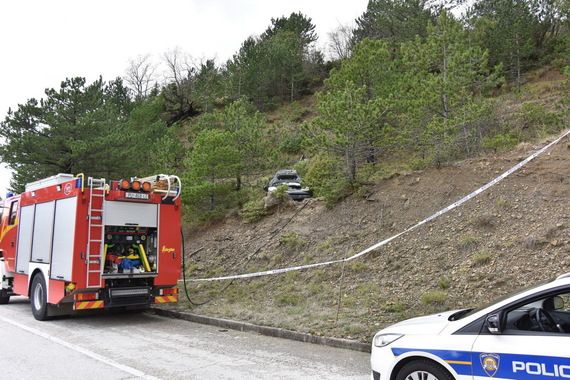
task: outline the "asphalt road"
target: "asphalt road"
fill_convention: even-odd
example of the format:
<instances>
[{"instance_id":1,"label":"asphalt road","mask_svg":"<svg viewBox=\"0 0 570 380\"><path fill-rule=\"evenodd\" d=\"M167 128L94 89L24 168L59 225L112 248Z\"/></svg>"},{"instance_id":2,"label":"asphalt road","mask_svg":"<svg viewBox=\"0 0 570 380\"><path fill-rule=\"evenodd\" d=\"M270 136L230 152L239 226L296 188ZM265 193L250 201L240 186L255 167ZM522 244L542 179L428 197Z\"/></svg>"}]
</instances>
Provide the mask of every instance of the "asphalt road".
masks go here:
<instances>
[{"instance_id":1,"label":"asphalt road","mask_svg":"<svg viewBox=\"0 0 570 380\"><path fill-rule=\"evenodd\" d=\"M12 298L8 305L0 305L0 377L19 379L136 379L140 378L155 379L369 379L369 354L292 341L223 329L143 313L133 314L104 314L85 316L66 317L46 322L35 321L31 313L29 301L25 298Z\"/></svg>"}]
</instances>

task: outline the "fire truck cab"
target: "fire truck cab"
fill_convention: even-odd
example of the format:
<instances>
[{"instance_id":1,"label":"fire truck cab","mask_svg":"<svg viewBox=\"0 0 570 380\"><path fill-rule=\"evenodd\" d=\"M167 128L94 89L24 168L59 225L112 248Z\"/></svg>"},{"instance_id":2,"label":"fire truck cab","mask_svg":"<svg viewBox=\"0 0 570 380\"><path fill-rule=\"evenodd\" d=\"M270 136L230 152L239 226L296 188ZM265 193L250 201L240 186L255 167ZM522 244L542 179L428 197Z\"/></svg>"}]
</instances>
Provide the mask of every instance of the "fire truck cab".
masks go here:
<instances>
[{"instance_id":1,"label":"fire truck cab","mask_svg":"<svg viewBox=\"0 0 570 380\"><path fill-rule=\"evenodd\" d=\"M27 185L23 194L10 196L0 204L0 304L6 304L13 295L30 297L32 313L37 320L46 320L52 316L82 310L124 307L145 308L154 303L178 302L177 282L180 276L181 262L181 181L177 176L161 174L142 178L133 178L107 182L104 178L87 178L83 175L59 174Z\"/></svg>"}]
</instances>

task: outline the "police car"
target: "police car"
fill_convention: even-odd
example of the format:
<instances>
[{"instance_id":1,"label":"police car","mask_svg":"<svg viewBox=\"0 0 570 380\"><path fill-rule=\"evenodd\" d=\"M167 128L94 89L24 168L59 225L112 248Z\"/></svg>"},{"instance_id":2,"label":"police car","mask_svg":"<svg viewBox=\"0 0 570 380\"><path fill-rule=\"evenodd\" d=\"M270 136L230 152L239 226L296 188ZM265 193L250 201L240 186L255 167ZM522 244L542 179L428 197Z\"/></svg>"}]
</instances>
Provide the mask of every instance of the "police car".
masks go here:
<instances>
[{"instance_id":1,"label":"police car","mask_svg":"<svg viewBox=\"0 0 570 380\"><path fill-rule=\"evenodd\" d=\"M373 339L371 358L372 380L431 380L474 379L570 379L570 272L552 281L536 285L509 295L481 308L458 310L403 321L378 332Z\"/></svg>"}]
</instances>

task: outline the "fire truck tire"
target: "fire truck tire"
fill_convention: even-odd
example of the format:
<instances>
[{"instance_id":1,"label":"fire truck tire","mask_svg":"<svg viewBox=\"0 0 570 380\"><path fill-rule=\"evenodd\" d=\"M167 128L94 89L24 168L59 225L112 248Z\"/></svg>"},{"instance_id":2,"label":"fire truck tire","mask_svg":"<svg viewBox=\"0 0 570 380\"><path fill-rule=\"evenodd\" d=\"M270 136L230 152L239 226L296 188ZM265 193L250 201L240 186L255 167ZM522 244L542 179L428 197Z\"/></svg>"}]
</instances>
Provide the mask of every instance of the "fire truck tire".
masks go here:
<instances>
[{"instance_id":1,"label":"fire truck tire","mask_svg":"<svg viewBox=\"0 0 570 380\"><path fill-rule=\"evenodd\" d=\"M10 299L10 296L8 295L4 295L2 290L1 292L0 290L0 304L8 304Z\"/></svg>"},{"instance_id":2,"label":"fire truck tire","mask_svg":"<svg viewBox=\"0 0 570 380\"><path fill-rule=\"evenodd\" d=\"M43 274L39 273L34 276L30 290L30 294L31 306L33 315L36 320L44 321L49 319L48 313L47 294L47 289L45 281Z\"/></svg>"}]
</instances>

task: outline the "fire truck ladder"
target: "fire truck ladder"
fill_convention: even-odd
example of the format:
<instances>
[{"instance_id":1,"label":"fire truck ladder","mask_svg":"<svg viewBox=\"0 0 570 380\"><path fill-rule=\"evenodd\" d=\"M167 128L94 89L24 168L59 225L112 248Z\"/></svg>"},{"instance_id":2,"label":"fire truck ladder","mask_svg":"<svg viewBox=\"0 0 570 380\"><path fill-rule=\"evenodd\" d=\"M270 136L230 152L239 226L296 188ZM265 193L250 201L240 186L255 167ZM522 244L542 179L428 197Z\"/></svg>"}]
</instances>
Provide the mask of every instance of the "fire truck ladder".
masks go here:
<instances>
[{"instance_id":1,"label":"fire truck ladder","mask_svg":"<svg viewBox=\"0 0 570 380\"><path fill-rule=\"evenodd\" d=\"M107 188L105 178L100 179L89 177L87 183L89 190L88 217L88 237L86 253L87 273L86 287L101 287L101 277L104 265L103 259L104 235L104 226L103 217L104 199Z\"/></svg>"}]
</instances>

